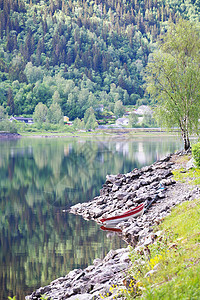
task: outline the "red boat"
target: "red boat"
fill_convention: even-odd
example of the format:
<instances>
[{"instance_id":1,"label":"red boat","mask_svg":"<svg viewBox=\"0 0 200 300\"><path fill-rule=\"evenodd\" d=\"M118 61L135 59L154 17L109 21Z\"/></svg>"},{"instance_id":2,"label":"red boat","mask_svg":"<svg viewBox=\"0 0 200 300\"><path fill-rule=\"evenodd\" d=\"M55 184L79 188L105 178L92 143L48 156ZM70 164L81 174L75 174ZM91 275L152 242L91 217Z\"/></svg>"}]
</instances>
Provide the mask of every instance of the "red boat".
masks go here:
<instances>
[{"instance_id":1,"label":"red boat","mask_svg":"<svg viewBox=\"0 0 200 300\"><path fill-rule=\"evenodd\" d=\"M116 228L106 227L102 225L100 228L101 230L106 231L119 232L121 233L123 231L119 228Z\"/></svg>"},{"instance_id":2,"label":"red boat","mask_svg":"<svg viewBox=\"0 0 200 300\"><path fill-rule=\"evenodd\" d=\"M120 215L112 217L106 218L104 218L100 219L100 221L104 226L108 228L110 227L114 227L119 223L123 221L125 221L133 217L137 217L143 214L145 207L145 203L143 203L138 206Z\"/></svg>"}]
</instances>

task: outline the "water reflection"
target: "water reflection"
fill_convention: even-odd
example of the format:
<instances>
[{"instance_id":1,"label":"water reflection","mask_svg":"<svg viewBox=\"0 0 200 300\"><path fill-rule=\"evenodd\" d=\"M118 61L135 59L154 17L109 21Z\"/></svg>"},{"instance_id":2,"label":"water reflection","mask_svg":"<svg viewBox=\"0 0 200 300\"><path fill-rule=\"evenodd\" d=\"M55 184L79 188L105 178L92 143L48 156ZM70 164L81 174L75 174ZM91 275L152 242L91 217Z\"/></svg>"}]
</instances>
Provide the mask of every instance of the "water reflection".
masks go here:
<instances>
[{"instance_id":1,"label":"water reflection","mask_svg":"<svg viewBox=\"0 0 200 300\"><path fill-rule=\"evenodd\" d=\"M106 232L100 230L99 226L93 222L88 222L77 216L71 215L61 211L79 202L88 201L98 194L107 174L114 174L128 172L137 167L150 164L161 156L180 148L180 142L173 138L163 139L140 139L134 140L112 139L107 140L67 139L32 139L28 138L14 141L0 141L0 148L0 280L1 286L0 299L5 299L9 296L17 295L20 300L35 288L47 284L52 280L65 274L74 268L83 268L92 263L94 258L102 257L111 249L115 249L126 245L116 235L108 237Z\"/></svg>"}]
</instances>

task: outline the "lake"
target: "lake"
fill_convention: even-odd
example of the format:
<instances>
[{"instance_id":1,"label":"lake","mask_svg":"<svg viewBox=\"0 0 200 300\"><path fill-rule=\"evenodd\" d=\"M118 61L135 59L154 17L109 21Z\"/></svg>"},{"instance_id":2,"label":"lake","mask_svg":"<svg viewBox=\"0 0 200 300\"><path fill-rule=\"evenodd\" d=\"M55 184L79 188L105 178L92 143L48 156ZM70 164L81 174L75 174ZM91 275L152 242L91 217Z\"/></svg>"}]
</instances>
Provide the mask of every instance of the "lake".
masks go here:
<instances>
[{"instance_id":1,"label":"lake","mask_svg":"<svg viewBox=\"0 0 200 300\"><path fill-rule=\"evenodd\" d=\"M146 137L125 139L116 137L104 138L94 138L89 139L83 138L22 138L18 140L8 140L0 141L0 253L0 299L6 299L10 296L17 295L17 299L23 299L35 289L48 284L58 277L66 275L70 270L77 268L84 268L91 264L95 258L103 258L112 249L116 249L127 246L118 236L101 231L98 225L92 221L85 221L82 217L62 212L77 203L87 201L98 195L107 174L115 174L129 172L133 169L148 165L167 154L182 149L182 142L175 137Z\"/></svg>"}]
</instances>

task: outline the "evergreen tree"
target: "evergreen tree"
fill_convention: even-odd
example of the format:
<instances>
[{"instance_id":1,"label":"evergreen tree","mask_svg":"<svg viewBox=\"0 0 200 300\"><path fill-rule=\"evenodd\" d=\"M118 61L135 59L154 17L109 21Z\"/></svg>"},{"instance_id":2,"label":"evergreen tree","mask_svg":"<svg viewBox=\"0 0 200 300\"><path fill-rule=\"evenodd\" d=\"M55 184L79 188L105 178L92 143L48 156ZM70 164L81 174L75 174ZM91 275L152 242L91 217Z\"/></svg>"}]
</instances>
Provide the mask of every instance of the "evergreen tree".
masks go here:
<instances>
[{"instance_id":1,"label":"evergreen tree","mask_svg":"<svg viewBox=\"0 0 200 300\"><path fill-rule=\"evenodd\" d=\"M9 87L12 88L12 82L18 80L21 85L20 89L24 90L23 101L14 98L21 93L13 92L14 103L18 102L15 113L25 113L33 111L39 101L46 103L49 107L52 102L52 96L56 90L60 93L62 111L74 118L82 118L86 109L90 106L94 107L98 106L99 99L105 106L110 106L120 100L126 105L130 104L135 105L138 99L145 99L145 103L151 102L149 96L144 94L144 70L152 52L156 50L155 40L161 37L168 29L168 20L175 23L181 17L199 22L199 0L185 1L154 1L150 0L140 1L136 0L130 1L97 1L93 2L69 0L71 1L59 0L43 1L41 5L39 0L24 1L18 0L0 0L0 71L1 89L0 105L4 102ZM82 104L83 96L81 102L74 91L70 91L73 99L72 104L68 104L69 92L61 92L57 82L46 87L42 79L49 76L54 80L58 73L63 80L72 80L81 96L82 87L85 83L84 73L91 82L92 88L88 87L91 96ZM23 70L32 62L32 80L27 78ZM100 99L103 91L107 93L105 99Z\"/></svg>"}]
</instances>

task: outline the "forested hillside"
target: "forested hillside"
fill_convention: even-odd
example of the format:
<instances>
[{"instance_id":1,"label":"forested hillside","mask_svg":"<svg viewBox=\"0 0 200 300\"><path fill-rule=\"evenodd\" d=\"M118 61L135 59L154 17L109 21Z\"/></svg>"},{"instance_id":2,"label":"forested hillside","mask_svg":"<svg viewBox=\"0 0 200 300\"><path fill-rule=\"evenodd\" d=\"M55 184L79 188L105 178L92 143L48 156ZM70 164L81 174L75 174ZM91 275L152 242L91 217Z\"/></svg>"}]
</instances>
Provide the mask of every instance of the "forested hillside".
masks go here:
<instances>
[{"instance_id":1,"label":"forested hillside","mask_svg":"<svg viewBox=\"0 0 200 300\"><path fill-rule=\"evenodd\" d=\"M97 0L93 1L85 0L0 0L0 105L4 106L10 114L21 115L28 115L33 113L36 105L41 101L49 107L53 101L57 102L61 107L64 115L68 115L72 120L76 117L82 118L86 109L91 106L95 108L102 104L109 110L113 108L115 102L119 100L126 104L146 103L150 101L144 91L143 84L143 70L147 63L149 54L156 48L155 40L167 29L168 20L176 21L180 16L199 22L200 0L143 0Z\"/></svg>"}]
</instances>

